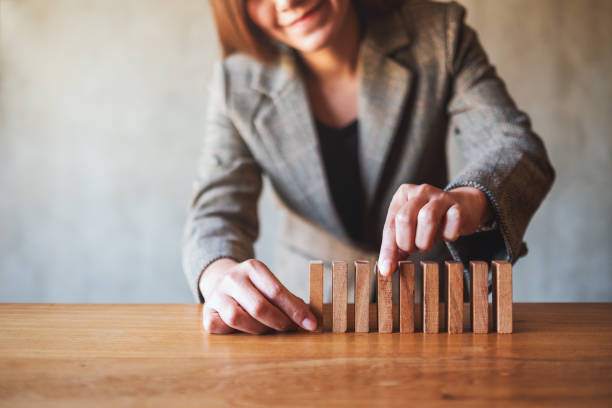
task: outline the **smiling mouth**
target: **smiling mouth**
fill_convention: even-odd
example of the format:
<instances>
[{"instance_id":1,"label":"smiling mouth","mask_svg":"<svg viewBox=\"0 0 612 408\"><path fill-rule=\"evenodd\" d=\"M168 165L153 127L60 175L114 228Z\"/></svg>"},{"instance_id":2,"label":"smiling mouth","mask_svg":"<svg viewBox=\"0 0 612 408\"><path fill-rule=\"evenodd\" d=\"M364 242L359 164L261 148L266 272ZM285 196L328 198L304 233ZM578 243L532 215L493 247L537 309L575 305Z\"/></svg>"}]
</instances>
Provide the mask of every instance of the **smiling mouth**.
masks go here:
<instances>
[{"instance_id":1,"label":"smiling mouth","mask_svg":"<svg viewBox=\"0 0 612 408\"><path fill-rule=\"evenodd\" d=\"M320 1L314 5L311 9L298 18L285 25L287 27L292 26L298 23L308 17L319 9L324 2Z\"/></svg>"}]
</instances>

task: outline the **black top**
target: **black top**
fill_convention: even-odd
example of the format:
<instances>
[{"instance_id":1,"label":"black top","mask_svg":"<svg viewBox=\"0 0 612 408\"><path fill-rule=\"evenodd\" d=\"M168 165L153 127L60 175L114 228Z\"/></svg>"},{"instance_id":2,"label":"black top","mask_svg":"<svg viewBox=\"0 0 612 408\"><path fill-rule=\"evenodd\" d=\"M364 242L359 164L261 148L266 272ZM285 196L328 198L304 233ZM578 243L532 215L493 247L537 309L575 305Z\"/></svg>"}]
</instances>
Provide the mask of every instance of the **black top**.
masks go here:
<instances>
[{"instance_id":1,"label":"black top","mask_svg":"<svg viewBox=\"0 0 612 408\"><path fill-rule=\"evenodd\" d=\"M355 241L361 241L363 237L364 221L364 202L362 181L359 168L358 147L358 123L357 119L344 127L338 128L328 126L315 119L320 146L331 194L336 209L350 237Z\"/></svg>"}]
</instances>

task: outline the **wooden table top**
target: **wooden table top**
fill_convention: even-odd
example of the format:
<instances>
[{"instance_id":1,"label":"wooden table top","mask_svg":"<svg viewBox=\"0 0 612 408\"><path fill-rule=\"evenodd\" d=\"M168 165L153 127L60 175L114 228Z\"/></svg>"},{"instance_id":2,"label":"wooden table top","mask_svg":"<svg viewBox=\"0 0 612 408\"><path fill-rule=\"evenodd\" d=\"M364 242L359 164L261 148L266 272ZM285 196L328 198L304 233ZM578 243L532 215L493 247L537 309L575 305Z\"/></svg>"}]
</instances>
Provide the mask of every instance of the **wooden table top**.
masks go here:
<instances>
[{"instance_id":1,"label":"wooden table top","mask_svg":"<svg viewBox=\"0 0 612 408\"><path fill-rule=\"evenodd\" d=\"M162 407L213 406L408 406L412 401L422 407L449 405L474 407L514 405L595 407L612 406L612 304L514 304L514 334L449 334L308 333L300 332L255 336L243 334L209 335L201 329L201 305L31 304L0 304L0 406L158 406Z\"/></svg>"}]
</instances>

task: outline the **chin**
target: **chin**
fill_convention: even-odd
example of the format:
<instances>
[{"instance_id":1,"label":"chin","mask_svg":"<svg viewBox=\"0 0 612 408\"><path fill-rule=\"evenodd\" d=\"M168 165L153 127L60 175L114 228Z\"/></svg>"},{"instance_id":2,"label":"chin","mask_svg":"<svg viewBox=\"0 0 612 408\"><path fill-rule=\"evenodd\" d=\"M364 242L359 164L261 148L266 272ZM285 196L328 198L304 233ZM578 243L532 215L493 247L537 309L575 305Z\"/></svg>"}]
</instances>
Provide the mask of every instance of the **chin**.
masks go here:
<instances>
[{"instance_id":1,"label":"chin","mask_svg":"<svg viewBox=\"0 0 612 408\"><path fill-rule=\"evenodd\" d=\"M296 49L297 51L307 53L315 52L323 48L328 45L332 36L332 31L331 27L326 27L317 30L301 38L295 40L291 42L290 46Z\"/></svg>"}]
</instances>

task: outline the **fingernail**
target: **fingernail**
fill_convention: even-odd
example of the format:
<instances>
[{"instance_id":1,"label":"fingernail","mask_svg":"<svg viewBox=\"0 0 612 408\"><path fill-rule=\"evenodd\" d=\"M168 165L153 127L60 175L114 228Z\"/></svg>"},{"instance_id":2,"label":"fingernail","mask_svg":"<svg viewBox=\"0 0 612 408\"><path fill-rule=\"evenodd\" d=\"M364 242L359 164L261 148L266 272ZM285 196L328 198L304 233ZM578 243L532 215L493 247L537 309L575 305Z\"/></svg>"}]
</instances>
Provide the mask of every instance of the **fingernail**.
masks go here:
<instances>
[{"instance_id":1,"label":"fingernail","mask_svg":"<svg viewBox=\"0 0 612 408\"><path fill-rule=\"evenodd\" d=\"M390 260L385 260L387 259L383 260L380 267L380 271L383 276L387 276L390 274L391 262Z\"/></svg>"},{"instance_id":2,"label":"fingernail","mask_svg":"<svg viewBox=\"0 0 612 408\"><path fill-rule=\"evenodd\" d=\"M317 325L316 321L315 321L311 318L308 317L303 320L301 326L310 331L312 331L316 329Z\"/></svg>"}]
</instances>

